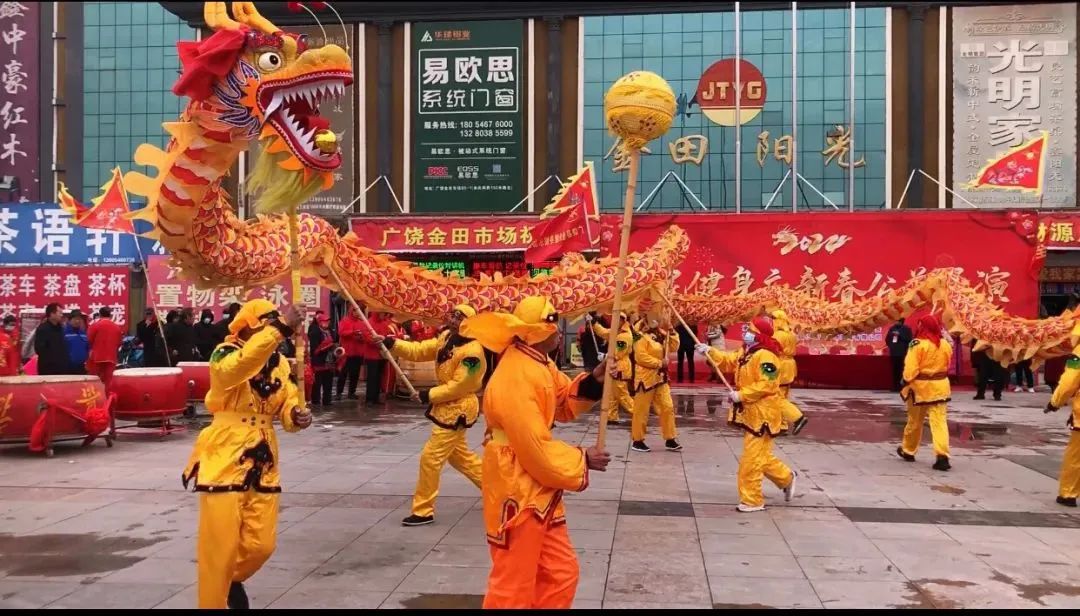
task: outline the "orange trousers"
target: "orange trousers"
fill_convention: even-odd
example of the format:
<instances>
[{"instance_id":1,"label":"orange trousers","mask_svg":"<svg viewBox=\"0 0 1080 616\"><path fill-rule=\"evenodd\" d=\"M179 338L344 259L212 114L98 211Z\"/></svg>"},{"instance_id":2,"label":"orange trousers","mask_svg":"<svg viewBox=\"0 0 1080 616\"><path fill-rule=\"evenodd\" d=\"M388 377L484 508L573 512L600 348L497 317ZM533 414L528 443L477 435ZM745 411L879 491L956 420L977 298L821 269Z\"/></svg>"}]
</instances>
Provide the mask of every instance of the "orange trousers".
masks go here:
<instances>
[{"instance_id":1,"label":"orange trousers","mask_svg":"<svg viewBox=\"0 0 1080 616\"><path fill-rule=\"evenodd\" d=\"M483 605L484 609L522 608L527 609L568 609L572 606L579 579L579 568L576 553L570 541L566 523L561 523L553 526L530 515L525 521L509 530L506 547L491 546L490 550L493 564Z\"/></svg>"}]
</instances>

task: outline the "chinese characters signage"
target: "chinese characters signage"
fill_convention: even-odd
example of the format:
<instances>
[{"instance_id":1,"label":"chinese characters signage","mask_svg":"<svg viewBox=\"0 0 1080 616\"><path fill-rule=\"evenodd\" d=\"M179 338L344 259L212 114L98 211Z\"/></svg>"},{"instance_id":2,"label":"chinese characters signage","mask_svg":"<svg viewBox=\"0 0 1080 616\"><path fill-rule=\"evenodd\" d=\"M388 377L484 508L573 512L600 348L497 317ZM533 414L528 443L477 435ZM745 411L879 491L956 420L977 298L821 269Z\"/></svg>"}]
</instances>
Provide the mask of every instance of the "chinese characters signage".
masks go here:
<instances>
[{"instance_id":1,"label":"chinese characters signage","mask_svg":"<svg viewBox=\"0 0 1080 616\"><path fill-rule=\"evenodd\" d=\"M147 306L156 306L162 317L171 309L190 307L198 314L203 309L211 309L217 317L233 302L242 303L250 299L264 298L279 306L290 303L292 298L290 276L285 276L278 282L251 288L237 287L225 287L201 290L191 282L180 278L175 270L168 265L168 256L156 256L148 258L147 279ZM316 279L304 279L301 285L305 304L309 313L318 310L328 310L330 305L329 290L320 286Z\"/></svg>"},{"instance_id":2,"label":"chinese characters signage","mask_svg":"<svg viewBox=\"0 0 1080 616\"><path fill-rule=\"evenodd\" d=\"M341 98L325 100L319 108L319 114L329 121L331 130L335 132L342 162L340 167L334 171L334 185L328 190L317 193L301 206L301 211L318 215L327 218L343 217L349 212L343 212L354 201L354 170L357 147L354 136L355 119L354 98L357 87L367 87L357 82L353 87L347 89ZM348 23L344 31L339 27L325 29L330 43L346 49L356 47L345 40L352 42L354 26ZM290 31L307 35L312 48L324 46L323 31L315 26L291 26ZM249 150L249 160L254 161L261 149L252 140ZM364 60L353 57L354 63Z\"/></svg>"},{"instance_id":3,"label":"chinese characters signage","mask_svg":"<svg viewBox=\"0 0 1080 616\"><path fill-rule=\"evenodd\" d=\"M954 121L953 150L953 188L974 204L1010 206L1041 206L1049 207L1076 206L1077 49L1075 3L953 8L953 107ZM1042 195L1003 188L968 189L989 163L1044 133L1048 134L1043 164Z\"/></svg>"},{"instance_id":4,"label":"chinese characters signage","mask_svg":"<svg viewBox=\"0 0 1080 616\"><path fill-rule=\"evenodd\" d=\"M91 264L130 263L139 261L134 236L119 232L85 228L72 223L70 214L53 203L10 203L0 205L0 264ZM155 241L138 238L144 255L163 254L163 248Z\"/></svg>"},{"instance_id":5,"label":"chinese characters signage","mask_svg":"<svg viewBox=\"0 0 1080 616\"><path fill-rule=\"evenodd\" d=\"M1063 214L1048 214L1039 218L1037 236L1041 245L1053 249L1080 250L1080 218Z\"/></svg>"},{"instance_id":6,"label":"chinese characters signage","mask_svg":"<svg viewBox=\"0 0 1080 616\"><path fill-rule=\"evenodd\" d=\"M100 308L108 306L113 310L113 319L122 325L126 324L129 293L129 272L127 267L0 267L0 316L30 311L42 311L47 304L55 302L64 307L65 311L77 308L85 314L96 314Z\"/></svg>"},{"instance_id":7,"label":"chinese characters signage","mask_svg":"<svg viewBox=\"0 0 1080 616\"><path fill-rule=\"evenodd\" d=\"M14 176L20 185L18 190L0 190L0 202L40 200L40 188L38 174L39 154L38 133L40 129L38 108L39 92L39 59L38 41L40 6L37 2L1 2L0 7L0 176Z\"/></svg>"},{"instance_id":8,"label":"chinese characters signage","mask_svg":"<svg viewBox=\"0 0 1080 616\"><path fill-rule=\"evenodd\" d=\"M523 109L528 102L522 100L522 21L496 21L417 23L412 26L414 55L412 68L414 79L412 130L414 136L413 171L413 211L506 211L523 196Z\"/></svg>"},{"instance_id":9,"label":"chinese characters signage","mask_svg":"<svg viewBox=\"0 0 1080 616\"><path fill-rule=\"evenodd\" d=\"M501 216L494 217L428 218L410 217L355 217L350 220L350 230L358 236L361 244L379 252L389 253L430 252L466 253L526 250L533 243L532 228L539 221L534 217Z\"/></svg>"}]
</instances>

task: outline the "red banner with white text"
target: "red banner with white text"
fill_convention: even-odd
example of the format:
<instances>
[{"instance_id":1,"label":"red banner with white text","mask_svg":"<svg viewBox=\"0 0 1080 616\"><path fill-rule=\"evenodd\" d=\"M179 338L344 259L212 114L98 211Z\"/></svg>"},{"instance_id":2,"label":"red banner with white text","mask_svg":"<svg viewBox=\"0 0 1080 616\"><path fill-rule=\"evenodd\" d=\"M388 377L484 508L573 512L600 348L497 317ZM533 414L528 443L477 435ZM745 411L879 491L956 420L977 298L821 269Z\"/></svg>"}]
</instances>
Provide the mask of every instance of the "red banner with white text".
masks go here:
<instances>
[{"instance_id":1,"label":"red banner with white text","mask_svg":"<svg viewBox=\"0 0 1080 616\"><path fill-rule=\"evenodd\" d=\"M1038 281L1029 269L1035 249L1035 226L1005 212L958 211L774 214L699 214L634 216L630 250L646 249L671 224L679 225L690 235L690 252L680 267L675 286L679 291L705 295L745 292L767 285L784 284L816 293L831 301L855 301L889 292L919 272L939 267L962 267L968 280L1009 313L1034 318L1038 313ZM817 340L816 353L837 346L871 345L877 351L883 344L881 331L846 339ZM617 254L620 217L605 215L601 232L604 254Z\"/></svg>"},{"instance_id":2,"label":"red banner with white text","mask_svg":"<svg viewBox=\"0 0 1080 616\"><path fill-rule=\"evenodd\" d=\"M11 314L17 316L21 313L41 311L50 303L59 303L65 312L77 308L85 314L96 314L101 307L111 307L114 320L121 325L126 325L129 300L129 269L125 267L102 267L96 266L70 267L27 266L23 267L0 267L0 317Z\"/></svg>"}]
</instances>

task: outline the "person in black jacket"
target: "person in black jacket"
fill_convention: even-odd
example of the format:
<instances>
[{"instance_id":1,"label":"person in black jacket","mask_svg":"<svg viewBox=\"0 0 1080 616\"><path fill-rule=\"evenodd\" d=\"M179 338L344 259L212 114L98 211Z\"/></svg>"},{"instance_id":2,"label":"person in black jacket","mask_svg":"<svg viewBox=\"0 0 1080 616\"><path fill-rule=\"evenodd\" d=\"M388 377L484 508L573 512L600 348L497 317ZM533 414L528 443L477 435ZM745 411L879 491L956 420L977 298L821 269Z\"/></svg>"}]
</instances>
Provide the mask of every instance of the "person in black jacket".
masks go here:
<instances>
[{"instance_id":1,"label":"person in black jacket","mask_svg":"<svg viewBox=\"0 0 1080 616\"><path fill-rule=\"evenodd\" d=\"M41 375L59 375L68 374L69 362L68 351L63 326L61 325L62 313L60 305L56 303L51 303L45 308L46 318L37 328L34 335L34 350L38 357L37 372Z\"/></svg>"},{"instance_id":2,"label":"person in black jacket","mask_svg":"<svg viewBox=\"0 0 1080 616\"><path fill-rule=\"evenodd\" d=\"M893 391L898 393L901 389L904 360L913 337L912 329L906 325L903 319L899 319L888 331L886 335L886 343L890 356L892 368Z\"/></svg>"},{"instance_id":3,"label":"person in black jacket","mask_svg":"<svg viewBox=\"0 0 1080 616\"><path fill-rule=\"evenodd\" d=\"M221 320L214 324L218 331L218 335L223 342L225 338L229 333L229 327L232 320L239 311L242 305L233 301L227 308L223 314Z\"/></svg>"},{"instance_id":4,"label":"person in black jacket","mask_svg":"<svg viewBox=\"0 0 1080 616\"><path fill-rule=\"evenodd\" d=\"M166 356L164 339L158 321L157 316L153 308L146 308L144 315L144 319L138 323L136 330L136 336L142 345L143 349L143 365L147 367L163 367L168 365Z\"/></svg>"},{"instance_id":5,"label":"person in black jacket","mask_svg":"<svg viewBox=\"0 0 1080 616\"><path fill-rule=\"evenodd\" d=\"M216 346L225 340L218 338L218 331L214 324L213 318L214 318L213 312L209 309L203 309L201 313L199 323L194 325L194 338L195 346L201 361L209 361L211 355Z\"/></svg>"},{"instance_id":6,"label":"person in black jacket","mask_svg":"<svg viewBox=\"0 0 1080 616\"><path fill-rule=\"evenodd\" d=\"M681 323L675 328L679 338L679 346L677 352L677 382L681 383L684 382L684 372L683 370L684 358L688 364L688 371L689 381L692 385L695 381L695 373L694 358L696 342L692 333L688 330Z\"/></svg>"},{"instance_id":7,"label":"person in black jacket","mask_svg":"<svg viewBox=\"0 0 1080 616\"><path fill-rule=\"evenodd\" d=\"M185 308L180 311L178 317L167 325L165 334L171 360L169 365L174 366L181 362L195 362L195 358L194 313L191 308Z\"/></svg>"}]
</instances>

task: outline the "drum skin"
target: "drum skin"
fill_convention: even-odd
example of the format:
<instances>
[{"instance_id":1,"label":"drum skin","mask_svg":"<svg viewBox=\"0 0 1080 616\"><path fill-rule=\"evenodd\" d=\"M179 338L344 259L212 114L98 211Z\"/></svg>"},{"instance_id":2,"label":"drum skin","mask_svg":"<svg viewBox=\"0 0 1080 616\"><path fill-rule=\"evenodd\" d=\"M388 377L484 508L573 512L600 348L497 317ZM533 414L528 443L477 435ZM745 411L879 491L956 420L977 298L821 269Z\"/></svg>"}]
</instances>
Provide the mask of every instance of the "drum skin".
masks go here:
<instances>
[{"instance_id":1,"label":"drum skin","mask_svg":"<svg viewBox=\"0 0 1080 616\"><path fill-rule=\"evenodd\" d=\"M182 415L187 405L188 393L188 386L181 368L135 368L118 370L114 373L111 388L117 397L115 416L119 419L131 420L148 419Z\"/></svg>"},{"instance_id":2,"label":"drum skin","mask_svg":"<svg viewBox=\"0 0 1080 616\"><path fill-rule=\"evenodd\" d=\"M187 387L187 397L189 401L203 401L209 390L210 385L209 362L181 362L176 365L182 370L184 383Z\"/></svg>"},{"instance_id":3,"label":"drum skin","mask_svg":"<svg viewBox=\"0 0 1080 616\"><path fill-rule=\"evenodd\" d=\"M105 392L103 384L97 377L73 375L39 376L22 376L0 377L0 442L19 442L27 440L41 408L43 395L50 403L81 411L105 404ZM53 440L86 437L82 423L65 413L56 413Z\"/></svg>"}]
</instances>

